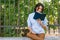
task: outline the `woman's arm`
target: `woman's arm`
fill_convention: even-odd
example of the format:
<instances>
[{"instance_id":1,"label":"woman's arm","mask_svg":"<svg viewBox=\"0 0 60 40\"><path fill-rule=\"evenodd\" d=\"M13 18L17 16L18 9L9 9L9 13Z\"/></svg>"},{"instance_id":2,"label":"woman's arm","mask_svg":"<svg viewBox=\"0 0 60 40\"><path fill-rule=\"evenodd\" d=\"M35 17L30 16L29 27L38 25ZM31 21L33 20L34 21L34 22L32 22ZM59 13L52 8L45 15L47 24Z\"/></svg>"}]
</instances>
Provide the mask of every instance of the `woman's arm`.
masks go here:
<instances>
[{"instance_id":1,"label":"woman's arm","mask_svg":"<svg viewBox=\"0 0 60 40\"><path fill-rule=\"evenodd\" d=\"M42 23L40 25L46 30L47 30L46 26Z\"/></svg>"},{"instance_id":2,"label":"woman's arm","mask_svg":"<svg viewBox=\"0 0 60 40\"><path fill-rule=\"evenodd\" d=\"M32 32L32 30L29 26L28 28L29 32Z\"/></svg>"},{"instance_id":3,"label":"woman's arm","mask_svg":"<svg viewBox=\"0 0 60 40\"><path fill-rule=\"evenodd\" d=\"M29 32L36 34L33 32L32 31L32 24L30 18L30 16L28 16L27 23Z\"/></svg>"},{"instance_id":4,"label":"woman's arm","mask_svg":"<svg viewBox=\"0 0 60 40\"><path fill-rule=\"evenodd\" d=\"M28 28L29 32L35 34L37 33L33 32L32 31L32 30L29 26Z\"/></svg>"},{"instance_id":5,"label":"woman's arm","mask_svg":"<svg viewBox=\"0 0 60 40\"><path fill-rule=\"evenodd\" d=\"M47 30L46 26L44 25L40 19L37 19L37 22L41 25L43 29Z\"/></svg>"}]
</instances>

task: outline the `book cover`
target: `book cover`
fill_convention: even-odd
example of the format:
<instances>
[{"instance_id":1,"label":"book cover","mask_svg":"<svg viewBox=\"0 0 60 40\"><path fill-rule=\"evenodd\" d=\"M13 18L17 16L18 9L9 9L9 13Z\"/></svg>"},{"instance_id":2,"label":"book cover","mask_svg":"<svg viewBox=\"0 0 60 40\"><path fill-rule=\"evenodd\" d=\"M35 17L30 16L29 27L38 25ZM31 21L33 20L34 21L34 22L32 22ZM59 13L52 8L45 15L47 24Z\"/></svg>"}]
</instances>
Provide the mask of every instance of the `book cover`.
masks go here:
<instances>
[{"instance_id":1,"label":"book cover","mask_svg":"<svg viewBox=\"0 0 60 40\"><path fill-rule=\"evenodd\" d=\"M36 12L35 13L35 14L33 18L36 20L37 19L44 20L46 15L47 14L43 14Z\"/></svg>"}]
</instances>

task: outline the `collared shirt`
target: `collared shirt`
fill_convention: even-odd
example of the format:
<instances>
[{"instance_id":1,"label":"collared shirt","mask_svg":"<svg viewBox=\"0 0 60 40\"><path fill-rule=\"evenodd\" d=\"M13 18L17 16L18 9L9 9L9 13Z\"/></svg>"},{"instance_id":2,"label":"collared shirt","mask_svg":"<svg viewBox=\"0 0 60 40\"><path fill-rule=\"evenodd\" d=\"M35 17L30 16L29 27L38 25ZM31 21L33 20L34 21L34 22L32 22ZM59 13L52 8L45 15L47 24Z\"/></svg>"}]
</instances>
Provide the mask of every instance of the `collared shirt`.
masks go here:
<instances>
[{"instance_id":1,"label":"collared shirt","mask_svg":"<svg viewBox=\"0 0 60 40\"><path fill-rule=\"evenodd\" d=\"M35 12L34 12L30 14L29 15L27 21L28 27L29 27L33 30L31 31L37 34L44 33L45 33L44 29L42 27L37 21L38 20L33 19L33 18L35 14ZM41 22L47 27L45 28L49 28L46 26L48 25L48 21L46 17L45 17L44 21Z\"/></svg>"}]
</instances>

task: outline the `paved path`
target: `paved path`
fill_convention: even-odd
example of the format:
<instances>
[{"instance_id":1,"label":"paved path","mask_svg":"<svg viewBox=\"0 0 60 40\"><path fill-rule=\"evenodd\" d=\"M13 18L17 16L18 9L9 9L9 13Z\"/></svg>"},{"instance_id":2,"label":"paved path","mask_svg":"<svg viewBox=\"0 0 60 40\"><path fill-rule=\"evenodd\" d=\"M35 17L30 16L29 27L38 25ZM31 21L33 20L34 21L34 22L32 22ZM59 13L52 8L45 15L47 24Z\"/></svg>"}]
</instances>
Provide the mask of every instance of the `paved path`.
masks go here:
<instances>
[{"instance_id":1,"label":"paved path","mask_svg":"<svg viewBox=\"0 0 60 40\"><path fill-rule=\"evenodd\" d=\"M24 37L0 37L0 40L32 40L30 38ZM45 37L45 40L60 40L60 37L54 36L48 36L50 37Z\"/></svg>"}]
</instances>

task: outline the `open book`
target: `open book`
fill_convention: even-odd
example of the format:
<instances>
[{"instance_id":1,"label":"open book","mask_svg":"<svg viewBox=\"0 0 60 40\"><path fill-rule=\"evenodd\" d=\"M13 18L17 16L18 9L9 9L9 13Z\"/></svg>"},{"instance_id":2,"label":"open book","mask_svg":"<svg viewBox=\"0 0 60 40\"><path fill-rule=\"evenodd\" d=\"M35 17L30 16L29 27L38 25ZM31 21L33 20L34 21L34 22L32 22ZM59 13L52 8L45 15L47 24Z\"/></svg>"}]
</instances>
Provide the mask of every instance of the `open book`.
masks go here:
<instances>
[{"instance_id":1,"label":"open book","mask_svg":"<svg viewBox=\"0 0 60 40\"><path fill-rule=\"evenodd\" d=\"M37 12L35 12L35 14L33 18L36 20L37 19L39 19L44 20L46 15L47 14L41 14Z\"/></svg>"}]
</instances>

